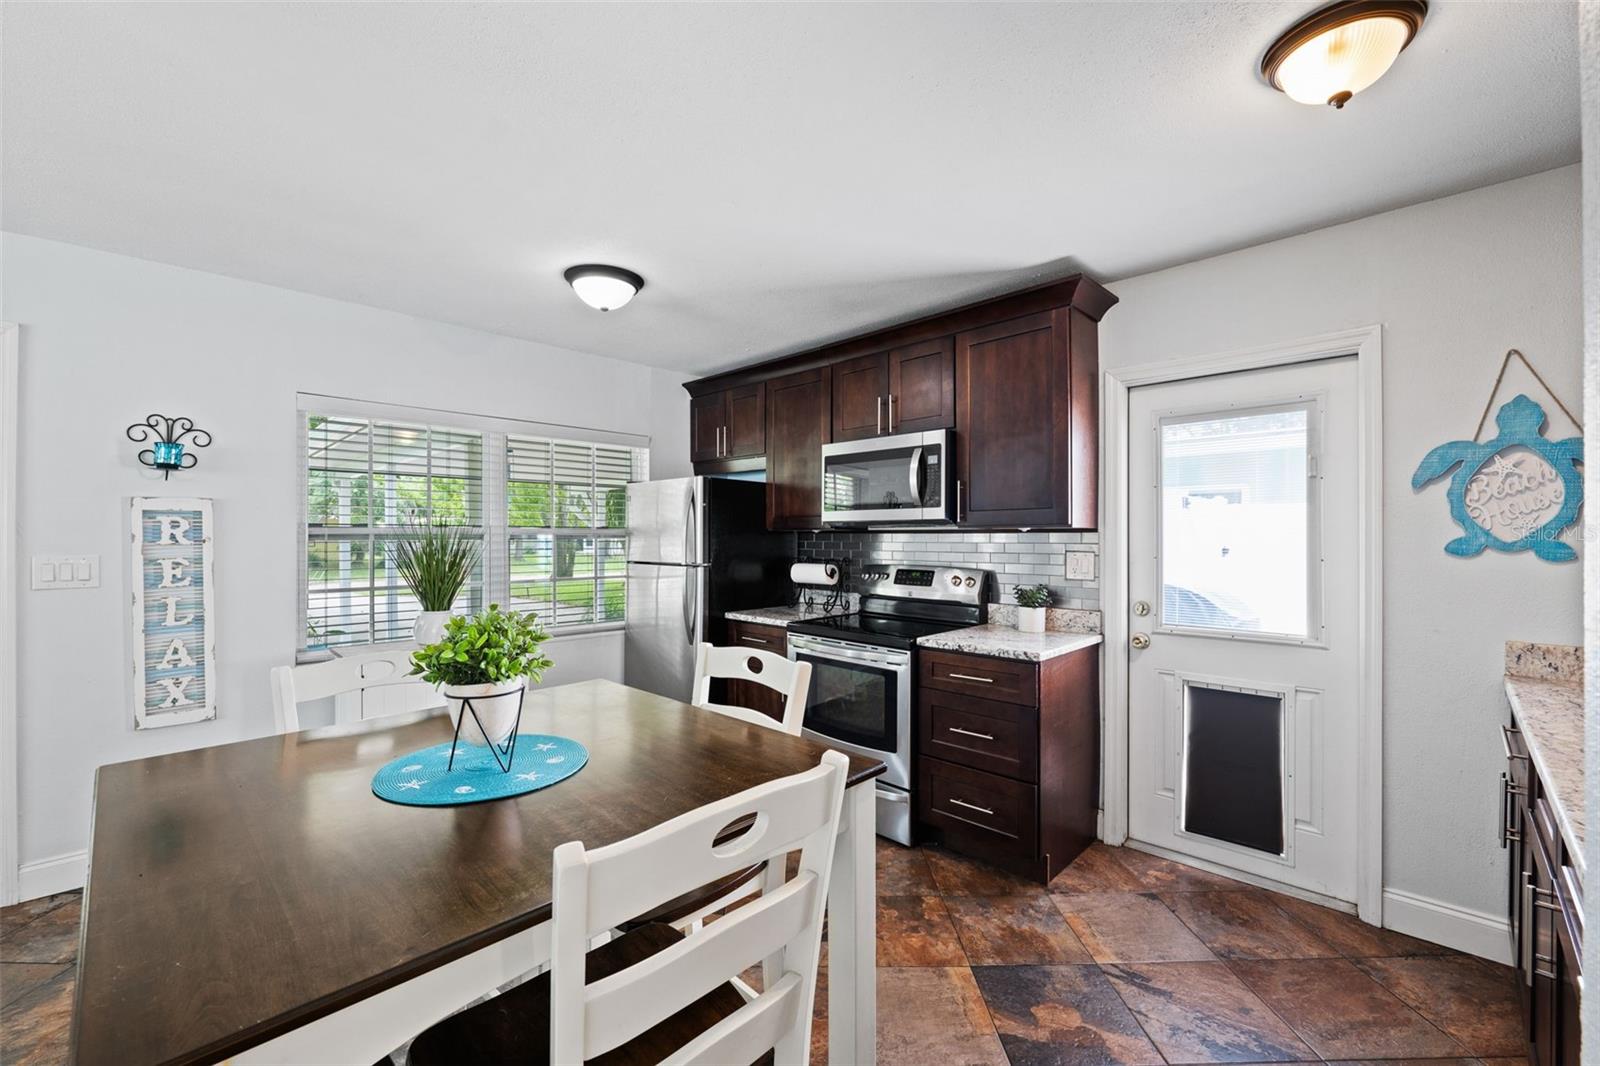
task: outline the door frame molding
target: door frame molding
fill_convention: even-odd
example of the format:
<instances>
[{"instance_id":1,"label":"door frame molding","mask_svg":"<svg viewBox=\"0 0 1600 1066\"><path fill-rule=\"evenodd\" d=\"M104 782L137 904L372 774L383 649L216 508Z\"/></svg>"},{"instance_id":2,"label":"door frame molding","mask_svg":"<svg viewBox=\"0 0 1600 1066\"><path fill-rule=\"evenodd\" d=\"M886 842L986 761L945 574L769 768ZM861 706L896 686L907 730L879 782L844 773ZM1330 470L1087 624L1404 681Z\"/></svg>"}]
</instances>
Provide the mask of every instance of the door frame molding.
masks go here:
<instances>
[{"instance_id":1,"label":"door frame molding","mask_svg":"<svg viewBox=\"0 0 1600 1066\"><path fill-rule=\"evenodd\" d=\"M1374 324L1269 345L1104 370L1102 385L1102 514L1111 520L1102 524L1102 594L1104 643L1103 838L1108 844L1123 844L1128 836L1129 534L1129 404L1131 388L1249 370L1268 369L1354 354L1357 360L1358 638L1357 738L1357 912L1364 921L1383 925L1383 803L1382 326ZM1116 533L1105 535L1108 524Z\"/></svg>"},{"instance_id":2,"label":"door frame molding","mask_svg":"<svg viewBox=\"0 0 1600 1066\"><path fill-rule=\"evenodd\" d=\"M19 388L19 325L0 321L0 906L18 902L20 890L19 803L17 703L17 614L18 592L17 543L18 509L17 505Z\"/></svg>"}]
</instances>

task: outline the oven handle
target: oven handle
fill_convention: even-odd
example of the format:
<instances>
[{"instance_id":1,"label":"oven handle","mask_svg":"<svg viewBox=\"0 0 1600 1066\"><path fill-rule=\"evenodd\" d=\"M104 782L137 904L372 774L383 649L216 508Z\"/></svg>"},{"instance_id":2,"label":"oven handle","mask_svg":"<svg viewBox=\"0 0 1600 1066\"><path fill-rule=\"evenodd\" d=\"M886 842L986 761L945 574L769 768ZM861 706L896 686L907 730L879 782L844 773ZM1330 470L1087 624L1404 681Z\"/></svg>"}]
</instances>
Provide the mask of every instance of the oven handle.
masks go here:
<instances>
[{"instance_id":1,"label":"oven handle","mask_svg":"<svg viewBox=\"0 0 1600 1066\"><path fill-rule=\"evenodd\" d=\"M887 789L878 785L875 789L875 797L880 800L892 803L909 803L909 794L898 790Z\"/></svg>"},{"instance_id":2,"label":"oven handle","mask_svg":"<svg viewBox=\"0 0 1600 1066\"><path fill-rule=\"evenodd\" d=\"M814 655L820 658L846 660L879 665L895 669L909 669L910 662L909 657L898 660L850 652L841 648L821 647L806 640L802 637L795 637L790 640L791 647L797 651Z\"/></svg>"}]
</instances>

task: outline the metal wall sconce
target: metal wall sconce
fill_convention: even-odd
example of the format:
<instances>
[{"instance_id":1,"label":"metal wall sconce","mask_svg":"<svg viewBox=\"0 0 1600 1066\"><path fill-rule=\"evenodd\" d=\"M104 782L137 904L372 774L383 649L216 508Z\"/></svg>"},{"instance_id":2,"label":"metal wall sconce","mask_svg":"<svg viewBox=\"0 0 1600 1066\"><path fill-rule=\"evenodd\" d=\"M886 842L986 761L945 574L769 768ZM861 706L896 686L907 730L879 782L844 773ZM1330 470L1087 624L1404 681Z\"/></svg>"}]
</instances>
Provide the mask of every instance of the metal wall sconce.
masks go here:
<instances>
[{"instance_id":1,"label":"metal wall sconce","mask_svg":"<svg viewBox=\"0 0 1600 1066\"><path fill-rule=\"evenodd\" d=\"M137 443L152 442L152 447L139 451L138 459L141 464L162 471L165 481L173 471L190 469L197 465L197 457L192 451L186 451L186 442L196 448L208 447L212 442L212 435L207 431L196 428L191 418L167 416L152 413L143 421L129 426L126 432L129 439Z\"/></svg>"}]
</instances>

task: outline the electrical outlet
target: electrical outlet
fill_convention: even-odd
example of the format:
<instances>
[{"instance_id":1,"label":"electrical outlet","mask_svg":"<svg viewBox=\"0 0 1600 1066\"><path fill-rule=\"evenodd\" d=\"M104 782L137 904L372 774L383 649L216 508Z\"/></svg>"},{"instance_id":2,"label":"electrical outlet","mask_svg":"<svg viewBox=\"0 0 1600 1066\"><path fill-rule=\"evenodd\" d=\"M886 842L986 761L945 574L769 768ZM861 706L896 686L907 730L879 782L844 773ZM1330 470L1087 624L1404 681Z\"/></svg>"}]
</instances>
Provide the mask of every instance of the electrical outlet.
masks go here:
<instances>
[{"instance_id":1,"label":"electrical outlet","mask_svg":"<svg viewBox=\"0 0 1600 1066\"><path fill-rule=\"evenodd\" d=\"M101 559L99 555L34 555L31 560L32 590L45 590L77 588L95 588L100 586Z\"/></svg>"},{"instance_id":2,"label":"electrical outlet","mask_svg":"<svg viewBox=\"0 0 1600 1066\"><path fill-rule=\"evenodd\" d=\"M1065 575L1068 579L1077 580L1095 580L1096 556L1094 552L1080 551L1070 551L1065 553Z\"/></svg>"}]
</instances>

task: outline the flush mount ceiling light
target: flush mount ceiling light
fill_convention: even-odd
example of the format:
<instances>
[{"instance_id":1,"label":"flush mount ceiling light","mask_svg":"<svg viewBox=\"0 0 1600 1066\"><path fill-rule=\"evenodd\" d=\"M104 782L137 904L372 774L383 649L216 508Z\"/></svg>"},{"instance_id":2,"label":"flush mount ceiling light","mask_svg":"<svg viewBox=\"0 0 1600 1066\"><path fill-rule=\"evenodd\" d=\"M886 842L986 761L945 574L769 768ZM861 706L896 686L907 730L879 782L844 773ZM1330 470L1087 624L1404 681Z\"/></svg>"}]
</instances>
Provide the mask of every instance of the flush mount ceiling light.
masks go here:
<instances>
[{"instance_id":1,"label":"flush mount ceiling light","mask_svg":"<svg viewBox=\"0 0 1600 1066\"><path fill-rule=\"evenodd\" d=\"M1381 77L1415 36L1427 13L1426 0L1343 0L1313 12L1281 35L1269 48L1261 61L1261 73L1267 82L1296 101L1307 104L1329 104L1337 109Z\"/></svg>"},{"instance_id":2,"label":"flush mount ceiling light","mask_svg":"<svg viewBox=\"0 0 1600 1066\"><path fill-rule=\"evenodd\" d=\"M569 267L563 275L580 299L591 307L604 312L625 306L644 285L642 276L620 267L596 264L586 264Z\"/></svg>"}]
</instances>

